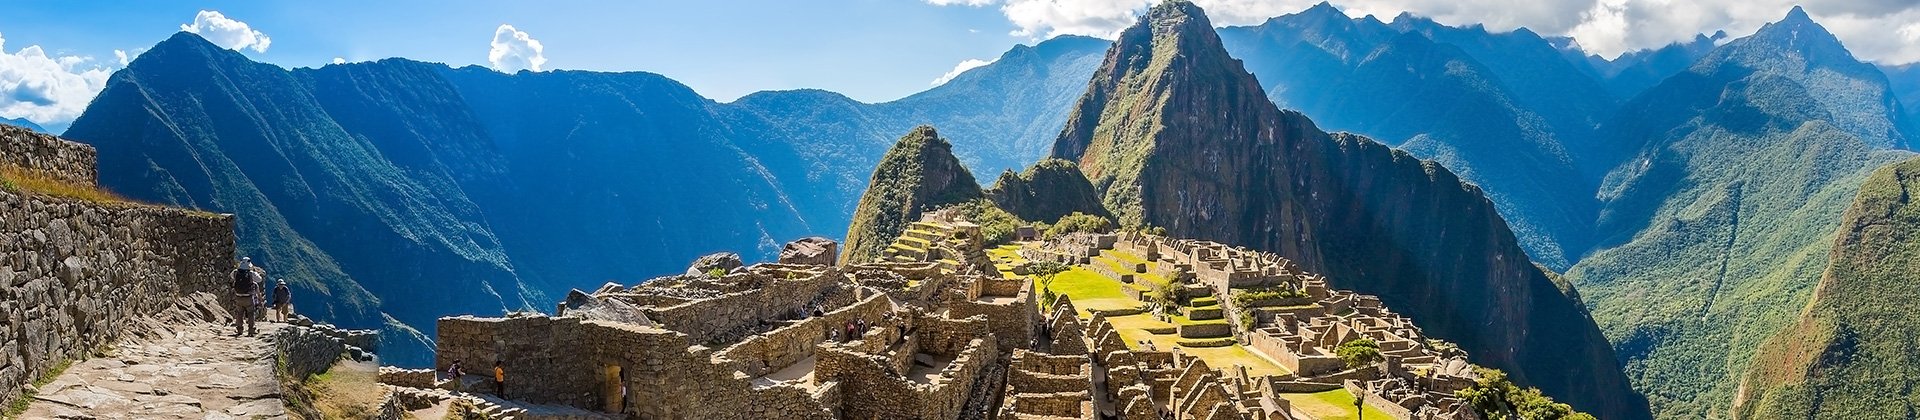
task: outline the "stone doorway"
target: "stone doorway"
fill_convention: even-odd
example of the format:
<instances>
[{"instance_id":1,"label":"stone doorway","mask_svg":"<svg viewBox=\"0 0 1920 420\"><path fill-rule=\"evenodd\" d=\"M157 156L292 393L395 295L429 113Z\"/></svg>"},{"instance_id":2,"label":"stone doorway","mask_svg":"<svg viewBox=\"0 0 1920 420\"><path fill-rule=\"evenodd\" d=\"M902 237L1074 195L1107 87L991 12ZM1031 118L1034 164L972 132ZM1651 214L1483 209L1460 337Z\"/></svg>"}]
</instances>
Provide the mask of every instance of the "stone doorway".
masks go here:
<instances>
[{"instance_id":1,"label":"stone doorway","mask_svg":"<svg viewBox=\"0 0 1920 420\"><path fill-rule=\"evenodd\" d=\"M624 377L620 365L606 365L603 369L603 379L601 389L601 393L603 404L602 410L607 412L620 413L624 412L626 393Z\"/></svg>"}]
</instances>

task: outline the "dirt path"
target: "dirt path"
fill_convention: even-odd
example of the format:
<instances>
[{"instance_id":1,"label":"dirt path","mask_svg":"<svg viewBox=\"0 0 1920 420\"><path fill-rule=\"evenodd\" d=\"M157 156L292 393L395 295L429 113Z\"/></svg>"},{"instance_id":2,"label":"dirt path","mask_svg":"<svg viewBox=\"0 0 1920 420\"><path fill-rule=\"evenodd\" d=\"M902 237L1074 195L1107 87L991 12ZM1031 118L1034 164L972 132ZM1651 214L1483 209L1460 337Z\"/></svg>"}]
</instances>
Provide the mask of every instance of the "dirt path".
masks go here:
<instances>
[{"instance_id":1,"label":"dirt path","mask_svg":"<svg viewBox=\"0 0 1920 420\"><path fill-rule=\"evenodd\" d=\"M270 338L283 324L261 323L258 337L232 337L232 328L199 321L178 323L179 327L157 327L108 351L107 355L76 363L43 388L21 418L33 419L242 419L287 417L273 374L274 357Z\"/></svg>"}]
</instances>

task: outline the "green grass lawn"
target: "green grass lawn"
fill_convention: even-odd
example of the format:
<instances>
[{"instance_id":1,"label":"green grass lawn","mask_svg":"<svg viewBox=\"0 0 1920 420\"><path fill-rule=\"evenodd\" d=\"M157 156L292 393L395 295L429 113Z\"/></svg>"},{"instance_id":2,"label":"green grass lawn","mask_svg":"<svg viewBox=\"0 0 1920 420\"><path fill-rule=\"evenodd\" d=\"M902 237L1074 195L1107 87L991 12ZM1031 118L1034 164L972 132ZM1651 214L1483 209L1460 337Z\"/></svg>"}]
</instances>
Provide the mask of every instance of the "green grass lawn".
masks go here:
<instances>
[{"instance_id":1,"label":"green grass lawn","mask_svg":"<svg viewBox=\"0 0 1920 420\"><path fill-rule=\"evenodd\" d=\"M1356 419L1354 408L1355 397L1343 388L1323 392L1307 394L1281 394L1282 397L1292 402L1296 410L1303 412L1320 420L1352 420ZM1364 408L1364 417L1368 419L1390 419L1389 415L1367 404Z\"/></svg>"},{"instance_id":2,"label":"green grass lawn","mask_svg":"<svg viewBox=\"0 0 1920 420\"><path fill-rule=\"evenodd\" d=\"M1221 347L1182 347L1182 352L1204 359L1213 369L1230 369L1235 366L1247 366L1250 374L1257 376L1266 375L1283 375L1291 372L1273 360L1256 353L1241 344ZM1157 350L1169 351L1175 347L1180 338L1177 333L1153 334L1145 329L1150 328L1170 328L1174 325L1156 320L1149 314L1133 315L1107 318L1131 349L1143 349L1139 343L1143 340L1152 342Z\"/></svg>"}]
</instances>

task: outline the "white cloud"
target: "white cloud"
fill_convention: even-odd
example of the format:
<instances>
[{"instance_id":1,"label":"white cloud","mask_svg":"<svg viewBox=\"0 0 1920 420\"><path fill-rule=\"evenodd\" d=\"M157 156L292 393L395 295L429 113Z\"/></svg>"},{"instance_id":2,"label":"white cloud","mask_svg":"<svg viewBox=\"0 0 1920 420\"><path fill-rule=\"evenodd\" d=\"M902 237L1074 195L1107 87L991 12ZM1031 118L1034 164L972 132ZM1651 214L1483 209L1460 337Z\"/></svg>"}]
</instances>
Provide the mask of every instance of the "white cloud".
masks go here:
<instances>
[{"instance_id":1,"label":"white cloud","mask_svg":"<svg viewBox=\"0 0 1920 420\"><path fill-rule=\"evenodd\" d=\"M233 50L251 49L256 52L264 52L270 47L271 39L263 32L252 29L247 23L228 18L218 11L200 10L192 23L180 25L180 30L197 34L216 45Z\"/></svg>"},{"instance_id":2,"label":"white cloud","mask_svg":"<svg viewBox=\"0 0 1920 420\"><path fill-rule=\"evenodd\" d=\"M937 86L942 85L948 82L969 70L987 65L993 61L976 59L968 59L959 63L950 71L931 82L932 86Z\"/></svg>"},{"instance_id":3,"label":"white cloud","mask_svg":"<svg viewBox=\"0 0 1920 420\"><path fill-rule=\"evenodd\" d=\"M492 40L488 58L492 68L498 71L510 73L522 70L541 71L546 59L543 53L544 48L541 42L532 38L528 33L520 31L507 24L502 24L497 28Z\"/></svg>"},{"instance_id":4,"label":"white cloud","mask_svg":"<svg viewBox=\"0 0 1920 420\"><path fill-rule=\"evenodd\" d=\"M331 64L343 64L347 62L344 58L340 57L336 57L331 60Z\"/></svg>"},{"instance_id":5,"label":"white cloud","mask_svg":"<svg viewBox=\"0 0 1920 420\"><path fill-rule=\"evenodd\" d=\"M1509 31L1523 26L1546 36L1573 36L1584 50L1609 57L1633 50L1652 48L1692 39L1695 35L1723 30L1735 37L1750 34L1766 23L1781 19L1796 4L1804 6L1812 17L1837 35L1858 58L1892 64L1920 61L1920 1L1910 0L1349 0L1335 2L1349 17L1375 16L1386 21L1405 11L1456 26L1482 24L1492 31ZM1043 38L1067 34L1112 37L1158 0L924 0L935 5L997 6L1015 29L1014 36ZM1194 0L1216 25L1254 25L1272 17L1301 11L1321 0Z\"/></svg>"},{"instance_id":6,"label":"white cloud","mask_svg":"<svg viewBox=\"0 0 1920 420\"><path fill-rule=\"evenodd\" d=\"M5 39L0 37L0 118L24 118L58 132L74 120L97 93L104 88L112 69L93 64L92 58L81 56L49 56L37 45L26 47L14 52L5 52ZM123 56L125 52L117 52L116 57Z\"/></svg>"}]
</instances>

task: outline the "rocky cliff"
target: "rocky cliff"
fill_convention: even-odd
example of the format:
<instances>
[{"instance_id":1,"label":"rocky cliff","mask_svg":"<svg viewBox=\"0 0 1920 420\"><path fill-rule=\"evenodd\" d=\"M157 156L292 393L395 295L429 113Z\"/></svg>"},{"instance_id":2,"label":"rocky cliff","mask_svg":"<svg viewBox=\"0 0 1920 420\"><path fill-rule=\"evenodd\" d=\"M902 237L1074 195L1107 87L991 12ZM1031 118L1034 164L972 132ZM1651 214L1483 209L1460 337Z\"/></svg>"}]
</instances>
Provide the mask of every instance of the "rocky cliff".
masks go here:
<instances>
[{"instance_id":1,"label":"rocky cliff","mask_svg":"<svg viewBox=\"0 0 1920 420\"><path fill-rule=\"evenodd\" d=\"M877 256L902 233L908 224L919 220L922 212L981 198L982 193L975 179L953 154L951 144L930 126L920 126L902 137L883 157L874 171L868 188L861 198L848 231L841 262L866 262Z\"/></svg>"},{"instance_id":2,"label":"rocky cliff","mask_svg":"<svg viewBox=\"0 0 1920 420\"><path fill-rule=\"evenodd\" d=\"M1605 419L1648 418L1643 399L1628 388L1607 343L1577 300L1529 261L1489 200L1444 168L1355 135L1322 133L1305 115L1278 110L1238 61L1228 56L1201 10L1188 2L1170 2L1154 7L1139 23L1121 33L1075 109L1052 154L1078 162L1121 224L1165 226L1171 234L1241 244L1278 253L1300 262L1307 270L1325 273L1337 286L1375 295L1421 322L1432 335L1457 342L1489 364L1510 371L1514 378Z\"/></svg>"}]
</instances>

